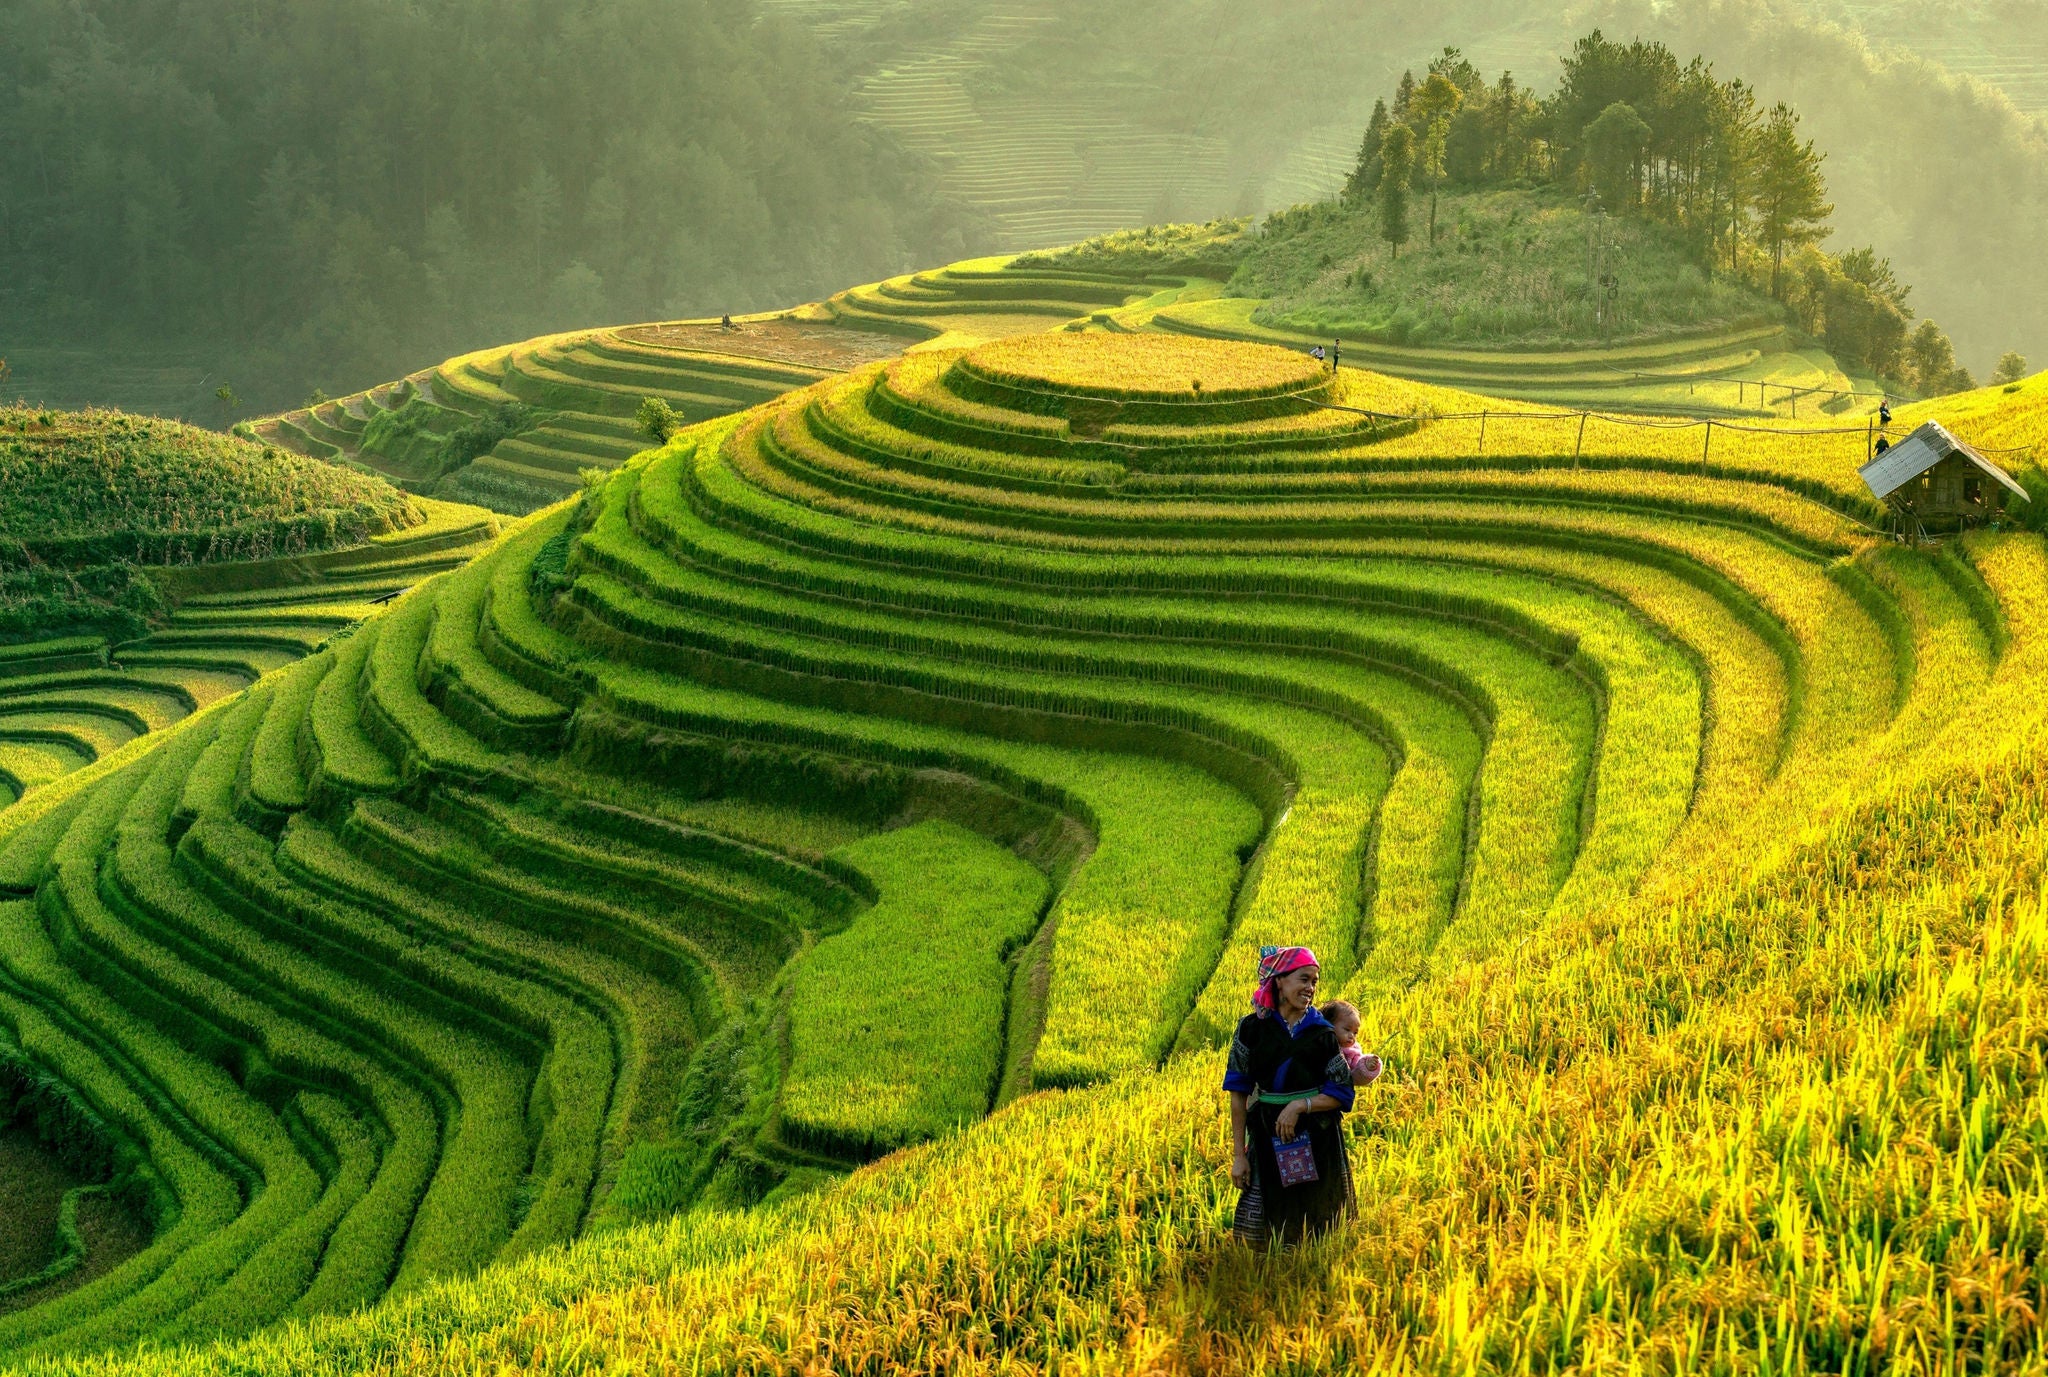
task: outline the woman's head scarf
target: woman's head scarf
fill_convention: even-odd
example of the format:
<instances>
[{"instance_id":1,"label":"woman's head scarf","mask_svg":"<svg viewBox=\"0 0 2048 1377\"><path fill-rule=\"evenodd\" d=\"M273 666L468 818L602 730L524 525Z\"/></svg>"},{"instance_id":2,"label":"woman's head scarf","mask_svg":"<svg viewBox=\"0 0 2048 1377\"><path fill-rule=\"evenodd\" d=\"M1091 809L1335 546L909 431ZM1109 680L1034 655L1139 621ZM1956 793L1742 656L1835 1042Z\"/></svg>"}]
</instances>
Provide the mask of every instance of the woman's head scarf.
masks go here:
<instances>
[{"instance_id":1,"label":"woman's head scarf","mask_svg":"<svg viewBox=\"0 0 2048 1377\"><path fill-rule=\"evenodd\" d=\"M1278 1007L1273 985L1278 979L1306 967L1319 967L1320 963L1311 949L1304 946L1266 946L1261 948L1256 987L1252 1000L1254 1007L1262 1012L1272 1012Z\"/></svg>"}]
</instances>

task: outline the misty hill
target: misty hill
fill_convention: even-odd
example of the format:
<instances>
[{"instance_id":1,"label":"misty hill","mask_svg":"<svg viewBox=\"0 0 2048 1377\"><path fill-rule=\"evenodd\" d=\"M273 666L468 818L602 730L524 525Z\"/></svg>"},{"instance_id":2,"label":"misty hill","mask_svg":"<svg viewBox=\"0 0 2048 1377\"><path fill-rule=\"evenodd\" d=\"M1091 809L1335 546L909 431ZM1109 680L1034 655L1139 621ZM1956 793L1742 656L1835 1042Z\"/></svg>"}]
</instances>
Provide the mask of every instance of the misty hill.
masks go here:
<instances>
[{"instance_id":1,"label":"misty hill","mask_svg":"<svg viewBox=\"0 0 2048 1377\"><path fill-rule=\"evenodd\" d=\"M1735 0L1712 6L1648 6L1615 0L1538 11L1502 0L1456 0L1424 7L1313 0L1278 8L1214 0L1136 0L1113 7L1047 0L763 0L767 7L821 26L865 116L933 159L942 185L990 219L985 248L1019 251L1144 223L1253 214L1335 194L1348 177L1375 99L1451 44L1490 75L1505 70L1538 96L1554 90L1572 39L1597 25L1619 40L1658 40L1751 84L1762 107L1790 100L1804 116L1803 132L1823 149L1843 247L1876 243L1918 291L1917 309L1940 320L1968 365L1982 375L2006 349L2048 357L2048 283L2024 269L1987 275L1984 262L2031 263L2048 200L2048 138L2033 113L2043 107L2035 72L2048 72L2048 30L2040 0Z\"/></svg>"},{"instance_id":2,"label":"misty hill","mask_svg":"<svg viewBox=\"0 0 2048 1377\"><path fill-rule=\"evenodd\" d=\"M965 227L917 159L848 112L845 90L807 29L726 0L631 0L573 14L543 0L431 0L404 7L306 0L236 10L205 7L172 26L149 0L0 7L0 356L14 360L13 394L35 401L124 401L202 415L224 379L264 411L378 382L473 343L598 322L778 306L912 263L961 256ZM124 360L125 378L100 375L110 356Z\"/></svg>"},{"instance_id":3,"label":"misty hill","mask_svg":"<svg viewBox=\"0 0 2048 1377\"><path fill-rule=\"evenodd\" d=\"M0 12L0 305L15 395L69 405L103 402L199 417L224 379L266 411L404 375L476 342L632 320L781 306L857 280L994 251L1020 251L1132 225L1262 212L1331 194L1345 183L1374 99L1447 45L1543 94L1571 38L1591 27L1664 41L1799 107L1822 149L1846 244L1879 244L1980 375L2007 348L2048 357L2048 285L2023 268L1987 274L1984 263L2031 263L2048 203L2048 136L2017 107L2042 36L2040 0L1980 0L1942 7L1888 0L1745 0L1650 9L1614 0L1537 13L1502 0L1460 0L1424 7L1311 0L1284 8L1192 0L1082 6L1077 0L774 0L610 6L587 24L522 0L393 8L301 0L246 15L216 6L166 34L140 0L90 0ZM363 82L359 54L376 54L377 81ZM1945 62L1995 84L1963 84Z\"/></svg>"}]
</instances>

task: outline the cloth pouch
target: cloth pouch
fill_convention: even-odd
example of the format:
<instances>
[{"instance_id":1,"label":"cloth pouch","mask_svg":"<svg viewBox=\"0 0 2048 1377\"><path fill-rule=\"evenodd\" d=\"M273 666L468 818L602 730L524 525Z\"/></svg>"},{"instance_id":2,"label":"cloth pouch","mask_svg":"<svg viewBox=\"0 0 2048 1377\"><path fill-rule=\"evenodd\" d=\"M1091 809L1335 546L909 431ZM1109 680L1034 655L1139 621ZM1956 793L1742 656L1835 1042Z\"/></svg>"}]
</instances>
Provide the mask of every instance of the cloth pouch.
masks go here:
<instances>
[{"instance_id":1,"label":"cloth pouch","mask_svg":"<svg viewBox=\"0 0 2048 1377\"><path fill-rule=\"evenodd\" d=\"M1274 1144L1276 1161L1281 1185L1287 1187L1316 1182L1319 1177L1310 1140L1306 1133L1298 1133L1291 1142L1282 1142L1276 1138Z\"/></svg>"}]
</instances>

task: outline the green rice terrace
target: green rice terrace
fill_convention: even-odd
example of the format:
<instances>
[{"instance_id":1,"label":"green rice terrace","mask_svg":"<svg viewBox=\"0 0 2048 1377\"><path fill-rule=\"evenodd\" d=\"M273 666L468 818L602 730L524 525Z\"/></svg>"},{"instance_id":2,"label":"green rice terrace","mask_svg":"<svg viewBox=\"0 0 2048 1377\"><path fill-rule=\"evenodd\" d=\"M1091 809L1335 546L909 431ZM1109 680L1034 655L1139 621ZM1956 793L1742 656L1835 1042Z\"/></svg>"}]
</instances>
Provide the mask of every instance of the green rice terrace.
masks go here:
<instances>
[{"instance_id":1,"label":"green rice terrace","mask_svg":"<svg viewBox=\"0 0 2048 1377\"><path fill-rule=\"evenodd\" d=\"M1300 352L1341 338L1344 361L1381 374L1559 407L1741 419L1858 418L1875 411L1882 385L1845 372L1822 346L1793 332L1779 307L1747 291L1701 284L1694 315L1616 341L1536 339L1494 347L1402 341L1409 327L1340 317L1343 311L1379 310L1354 285L1372 274L1349 259L1369 256L1346 217L1311 208L1276 219L1251 249L1242 220L1121 232L1057 251L971 260L850 289L795 311L719 322L671 322L556 335L461 356L393 384L256 422L244 429L261 442L370 471L406 489L522 516L578 491L587 471L611 472L651 439L635 419L643 400L657 398L683 424L716 418L896 354L1050 331L1145 332L1275 344ZM1449 231L1431 274L1453 264L1463 292L1483 294L1485 237L1522 212L1497 195L1451 199L1463 220ZM1557 245L1545 238L1541 290L1565 305ZM1699 277L1661 242L1641 250L1660 270Z\"/></svg>"},{"instance_id":2,"label":"green rice terrace","mask_svg":"<svg viewBox=\"0 0 2048 1377\"><path fill-rule=\"evenodd\" d=\"M66 413L14 408L0 414L0 677L0 807L246 688L271 671L297 660L372 613L377 603L436 571L459 565L498 530L491 512L428 499L410 499L379 480L182 424L103 412Z\"/></svg>"},{"instance_id":3,"label":"green rice terrace","mask_svg":"<svg viewBox=\"0 0 2048 1377\"><path fill-rule=\"evenodd\" d=\"M341 550L199 567L169 626L75 674L141 718L146 666L243 675L137 747L107 739L0 814L0 1091L31 1209L0 1234L0 1363L35 1372L1333 1370L1678 1366L1832 1371L1909 1358L1931 1372L2041 1359L2044 1334L2022 1305L2047 1216L2038 1056L2048 562L2036 512L1934 547L1895 543L1857 474L1870 434L1767 420L1712 430L1588 417L1143 324L1199 284L992 265L859 288L744 340L788 357L711 350L713 326L629 327L473 354L393 389L257 427L425 482L426 451L366 442L383 418L521 404L551 413L521 443L604 471L497 533L473 510L400 498L388 530ZM1266 942L1309 943L1394 1072L1348 1116L1360 1217L1300 1260L1255 1260L1229 1243L1220 1056ZM2048 377L1902 408L2001 454L2040 502ZM500 445L452 476L480 497L546 472ZM685 423L658 446L626 430L642 397L667 397ZM876 357L798 352L796 330L894 342ZM964 321L1024 315L1091 327L976 336ZM128 1232L76 1223L114 1202Z\"/></svg>"}]
</instances>

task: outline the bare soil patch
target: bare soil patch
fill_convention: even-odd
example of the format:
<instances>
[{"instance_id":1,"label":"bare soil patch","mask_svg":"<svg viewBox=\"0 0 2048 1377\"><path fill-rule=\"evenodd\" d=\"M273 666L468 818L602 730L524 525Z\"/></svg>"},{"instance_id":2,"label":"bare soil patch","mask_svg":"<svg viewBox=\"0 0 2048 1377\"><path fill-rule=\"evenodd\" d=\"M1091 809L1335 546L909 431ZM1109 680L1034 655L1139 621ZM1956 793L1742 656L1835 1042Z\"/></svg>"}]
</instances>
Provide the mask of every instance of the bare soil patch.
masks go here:
<instances>
[{"instance_id":1,"label":"bare soil patch","mask_svg":"<svg viewBox=\"0 0 2048 1377\"><path fill-rule=\"evenodd\" d=\"M730 329L717 324L672 323L632 327L616 332L621 339L652 346L738 355L797 365L836 369L850 369L897 356L915 341L909 337L856 330L828 324L778 320L757 322L736 322Z\"/></svg>"}]
</instances>

